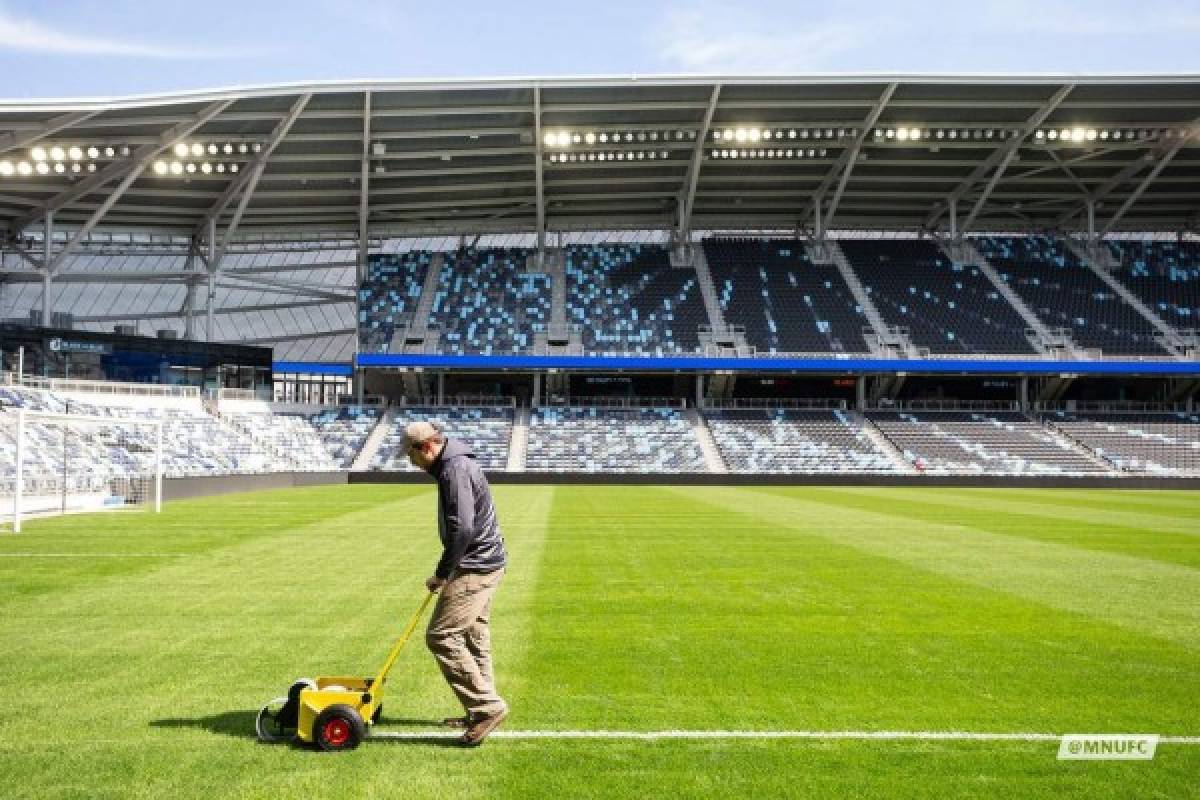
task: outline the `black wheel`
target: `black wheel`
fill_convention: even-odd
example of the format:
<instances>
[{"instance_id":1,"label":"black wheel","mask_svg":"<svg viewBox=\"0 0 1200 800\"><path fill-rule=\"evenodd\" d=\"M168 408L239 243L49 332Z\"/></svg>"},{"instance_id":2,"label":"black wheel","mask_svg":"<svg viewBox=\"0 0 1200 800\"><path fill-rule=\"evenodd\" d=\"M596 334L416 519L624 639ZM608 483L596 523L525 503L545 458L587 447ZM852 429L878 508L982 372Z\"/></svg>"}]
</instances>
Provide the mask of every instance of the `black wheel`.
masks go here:
<instances>
[{"instance_id":1,"label":"black wheel","mask_svg":"<svg viewBox=\"0 0 1200 800\"><path fill-rule=\"evenodd\" d=\"M273 743L291 738L295 733L295 724L287 725L280 712L287 702L287 697L281 697L273 700L263 707L256 716L255 725L256 732L260 741Z\"/></svg>"},{"instance_id":2,"label":"black wheel","mask_svg":"<svg viewBox=\"0 0 1200 800\"><path fill-rule=\"evenodd\" d=\"M371 722L373 725L378 723L381 717L382 707L382 702L376 708L371 717Z\"/></svg>"},{"instance_id":3,"label":"black wheel","mask_svg":"<svg viewBox=\"0 0 1200 800\"><path fill-rule=\"evenodd\" d=\"M347 704L336 704L323 709L318 715L314 723L313 736L314 744L322 751L350 750L356 748L365 737L365 724L358 712Z\"/></svg>"}]
</instances>

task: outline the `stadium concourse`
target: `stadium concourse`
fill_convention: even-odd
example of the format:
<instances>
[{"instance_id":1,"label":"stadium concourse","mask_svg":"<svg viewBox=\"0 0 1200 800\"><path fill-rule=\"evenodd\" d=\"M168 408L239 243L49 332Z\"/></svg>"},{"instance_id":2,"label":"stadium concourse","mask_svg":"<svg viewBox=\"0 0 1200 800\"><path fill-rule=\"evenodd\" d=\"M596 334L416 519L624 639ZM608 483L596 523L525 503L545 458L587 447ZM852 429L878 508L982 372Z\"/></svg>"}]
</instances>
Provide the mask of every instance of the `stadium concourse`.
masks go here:
<instances>
[{"instance_id":1,"label":"stadium concourse","mask_svg":"<svg viewBox=\"0 0 1200 800\"><path fill-rule=\"evenodd\" d=\"M33 345L4 341L0 453L11 476L18 451L12 420L20 410L92 417L92 477L149 469L149 448L130 420L161 421L166 477L313 472L389 473L410 470L401 448L405 423L431 418L471 445L492 473L1066 477L1200 477L1200 239L1200 80L1172 75L1132 77L1044 76L651 79L333 83L87 101L0 101L0 318ZM198 367L162 352L117 358L102 335L111 331L195 343L197 358L235 344L271 348L274 367ZM31 416L23 458L25 481L50 483L66 468L51 430Z\"/></svg>"}]
</instances>

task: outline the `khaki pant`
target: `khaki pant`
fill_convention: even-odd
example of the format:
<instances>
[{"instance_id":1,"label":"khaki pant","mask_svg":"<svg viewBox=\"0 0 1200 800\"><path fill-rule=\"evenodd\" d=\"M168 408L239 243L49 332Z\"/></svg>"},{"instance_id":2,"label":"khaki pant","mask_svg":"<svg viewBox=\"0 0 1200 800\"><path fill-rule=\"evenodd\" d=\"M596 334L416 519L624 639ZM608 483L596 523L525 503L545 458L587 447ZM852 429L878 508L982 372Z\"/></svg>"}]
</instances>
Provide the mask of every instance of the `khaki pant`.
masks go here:
<instances>
[{"instance_id":1,"label":"khaki pant","mask_svg":"<svg viewBox=\"0 0 1200 800\"><path fill-rule=\"evenodd\" d=\"M487 573L467 571L454 573L442 588L426 633L427 646L437 661L446 680L466 711L471 714L492 714L507 707L495 690L491 654L489 618L493 596L504 574L504 568Z\"/></svg>"}]
</instances>

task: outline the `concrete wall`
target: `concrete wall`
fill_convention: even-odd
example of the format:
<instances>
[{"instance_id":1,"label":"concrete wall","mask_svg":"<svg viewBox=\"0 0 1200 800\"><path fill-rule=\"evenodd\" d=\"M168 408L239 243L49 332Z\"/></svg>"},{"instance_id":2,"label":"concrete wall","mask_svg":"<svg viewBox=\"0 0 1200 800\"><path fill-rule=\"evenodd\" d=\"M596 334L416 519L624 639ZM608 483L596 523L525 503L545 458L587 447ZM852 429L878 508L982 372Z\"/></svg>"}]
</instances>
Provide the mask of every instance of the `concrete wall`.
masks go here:
<instances>
[{"instance_id":1,"label":"concrete wall","mask_svg":"<svg viewBox=\"0 0 1200 800\"><path fill-rule=\"evenodd\" d=\"M1200 489L1200 478L1104 477L1044 477L880 475L769 475L696 473L688 474L601 474L579 473L522 473L488 472L489 482L496 484L649 485L803 486L956 487L1168 489ZM349 474L349 483L428 483L432 480L423 473L393 472L361 472Z\"/></svg>"},{"instance_id":2,"label":"concrete wall","mask_svg":"<svg viewBox=\"0 0 1200 800\"><path fill-rule=\"evenodd\" d=\"M167 501L239 492L247 492L272 489L347 483L347 472L303 472L299 473L270 473L266 474L167 478L163 479L163 500Z\"/></svg>"}]
</instances>

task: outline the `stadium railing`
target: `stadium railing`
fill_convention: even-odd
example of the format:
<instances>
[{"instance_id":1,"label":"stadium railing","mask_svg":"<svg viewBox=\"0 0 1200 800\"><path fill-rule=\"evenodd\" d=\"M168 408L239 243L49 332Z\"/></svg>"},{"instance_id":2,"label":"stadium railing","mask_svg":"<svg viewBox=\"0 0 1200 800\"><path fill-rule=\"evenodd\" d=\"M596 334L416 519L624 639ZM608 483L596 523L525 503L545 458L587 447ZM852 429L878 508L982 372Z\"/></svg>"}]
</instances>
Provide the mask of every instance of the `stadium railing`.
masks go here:
<instances>
[{"instance_id":1,"label":"stadium railing","mask_svg":"<svg viewBox=\"0 0 1200 800\"><path fill-rule=\"evenodd\" d=\"M199 398L200 391L199 387L137 383L131 383L89 380L43 378L29 375L19 376L11 372L4 372L2 382L6 385L16 385L34 389L62 392L72 392L111 395L188 398Z\"/></svg>"}]
</instances>

